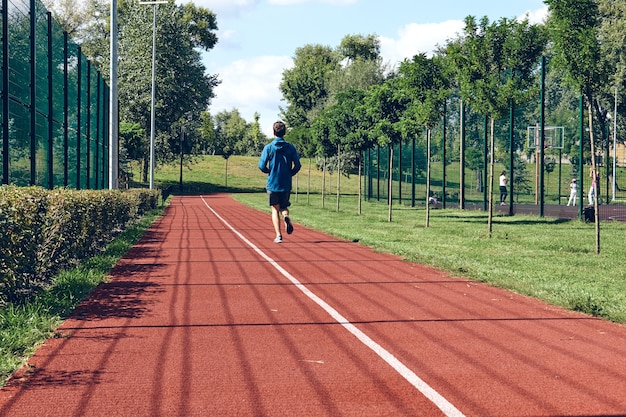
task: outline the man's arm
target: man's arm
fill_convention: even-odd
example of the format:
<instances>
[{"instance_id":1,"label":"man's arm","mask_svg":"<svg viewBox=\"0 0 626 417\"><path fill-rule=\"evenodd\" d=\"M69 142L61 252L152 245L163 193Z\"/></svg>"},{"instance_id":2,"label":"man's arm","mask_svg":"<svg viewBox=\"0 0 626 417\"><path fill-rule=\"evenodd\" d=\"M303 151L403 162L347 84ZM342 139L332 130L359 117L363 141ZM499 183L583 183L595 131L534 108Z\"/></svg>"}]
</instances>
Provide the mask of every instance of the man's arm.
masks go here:
<instances>
[{"instance_id":1,"label":"man's arm","mask_svg":"<svg viewBox=\"0 0 626 417\"><path fill-rule=\"evenodd\" d=\"M270 172L268 167L267 166L268 159L268 154L267 149L264 149L261 156L258 164L258 168L264 173L268 174Z\"/></svg>"},{"instance_id":2,"label":"man's arm","mask_svg":"<svg viewBox=\"0 0 626 417\"><path fill-rule=\"evenodd\" d=\"M301 164L299 156L294 146L292 144L293 154L293 167L291 172L293 177L294 176L298 173L301 168Z\"/></svg>"}]
</instances>

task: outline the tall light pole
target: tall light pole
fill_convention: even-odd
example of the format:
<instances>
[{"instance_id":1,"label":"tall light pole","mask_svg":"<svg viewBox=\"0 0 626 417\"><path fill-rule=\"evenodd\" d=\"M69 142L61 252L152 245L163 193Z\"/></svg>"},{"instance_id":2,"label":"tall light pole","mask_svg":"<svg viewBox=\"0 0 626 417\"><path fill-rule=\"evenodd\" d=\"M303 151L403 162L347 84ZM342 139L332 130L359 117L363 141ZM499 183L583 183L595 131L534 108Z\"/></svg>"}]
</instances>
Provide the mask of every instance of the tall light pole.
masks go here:
<instances>
[{"instance_id":1,"label":"tall light pole","mask_svg":"<svg viewBox=\"0 0 626 417\"><path fill-rule=\"evenodd\" d=\"M110 79L109 102L109 189L118 189L118 167L119 163L118 142L119 125L118 124L118 99L117 76L118 44L117 7L117 0L111 0L111 5L110 18L111 22L110 51Z\"/></svg>"},{"instance_id":2,"label":"tall light pole","mask_svg":"<svg viewBox=\"0 0 626 417\"><path fill-rule=\"evenodd\" d=\"M155 73L156 51L156 6L159 4L167 4L167 1L143 1L138 4L145 5L153 5L153 40L152 63L152 75L151 98L151 122L150 145L150 161L149 184L150 189L154 188L155 151L155 85L156 77Z\"/></svg>"}]
</instances>

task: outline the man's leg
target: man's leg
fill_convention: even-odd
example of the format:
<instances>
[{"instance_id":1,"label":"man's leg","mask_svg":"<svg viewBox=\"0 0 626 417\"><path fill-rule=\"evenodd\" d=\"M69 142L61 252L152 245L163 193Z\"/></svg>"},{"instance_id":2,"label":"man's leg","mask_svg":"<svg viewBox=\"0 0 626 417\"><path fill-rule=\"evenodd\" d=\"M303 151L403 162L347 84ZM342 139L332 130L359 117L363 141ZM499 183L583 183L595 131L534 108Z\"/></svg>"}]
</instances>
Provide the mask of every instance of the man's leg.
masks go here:
<instances>
[{"instance_id":1,"label":"man's leg","mask_svg":"<svg viewBox=\"0 0 626 417\"><path fill-rule=\"evenodd\" d=\"M285 222L285 225L287 234L289 234L293 233L293 224L292 226L291 220L289 216L289 210L287 209L283 209L282 211L282 215Z\"/></svg>"},{"instance_id":2,"label":"man's leg","mask_svg":"<svg viewBox=\"0 0 626 417\"><path fill-rule=\"evenodd\" d=\"M293 226L290 219L289 215L289 211L288 207L290 206L290 192L284 192L281 196L280 212L281 212L283 218L285 223L285 227L287 234L293 233Z\"/></svg>"},{"instance_id":3,"label":"man's leg","mask_svg":"<svg viewBox=\"0 0 626 417\"><path fill-rule=\"evenodd\" d=\"M275 230L276 236L277 237L281 236L280 219L280 205L273 205L271 206L272 212L272 222Z\"/></svg>"}]
</instances>

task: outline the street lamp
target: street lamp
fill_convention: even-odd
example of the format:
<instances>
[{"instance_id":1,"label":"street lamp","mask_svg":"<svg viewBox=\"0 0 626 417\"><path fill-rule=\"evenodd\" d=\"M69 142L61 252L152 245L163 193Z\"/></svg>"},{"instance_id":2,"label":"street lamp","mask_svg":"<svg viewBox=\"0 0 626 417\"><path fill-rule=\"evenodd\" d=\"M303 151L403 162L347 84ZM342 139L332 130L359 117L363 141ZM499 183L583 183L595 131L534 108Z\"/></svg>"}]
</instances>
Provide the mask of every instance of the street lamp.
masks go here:
<instances>
[{"instance_id":1,"label":"street lamp","mask_svg":"<svg viewBox=\"0 0 626 417\"><path fill-rule=\"evenodd\" d=\"M111 22L110 51L110 79L109 102L109 189L118 189L118 166L119 162L118 143L118 135L119 131L118 120L118 90L117 83L118 35L117 12L117 0L111 0L111 5L110 18Z\"/></svg>"},{"instance_id":2,"label":"street lamp","mask_svg":"<svg viewBox=\"0 0 626 417\"><path fill-rule=\"evenodd\" d=\"M154 189L155 148L155 72L156 50L156 6L159 4L167 4L167 1L144 1L138 3L142 5L153 5L153 40L152 63L152 75L151 98L151 123L150 146L150 169L149 188Z\"/></svg>"}]
</instances>

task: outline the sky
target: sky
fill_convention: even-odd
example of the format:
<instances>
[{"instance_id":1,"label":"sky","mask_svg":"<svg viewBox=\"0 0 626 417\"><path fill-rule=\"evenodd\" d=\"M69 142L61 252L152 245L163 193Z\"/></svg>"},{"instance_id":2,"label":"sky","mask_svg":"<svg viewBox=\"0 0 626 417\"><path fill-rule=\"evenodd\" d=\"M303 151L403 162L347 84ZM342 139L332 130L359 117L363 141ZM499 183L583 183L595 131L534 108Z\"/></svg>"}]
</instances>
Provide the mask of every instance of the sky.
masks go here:
<instances>
[{"instance_id":1,"label":"sky","mask_svg":"<svg viewBox=\"0 0 626 417\"><path fill-rule=\"evenodd\" d=\"M416 0L192 0L196 6L208 8L216 14L218 27L218 43L214 48L201 56L209 74L217 74L221 81L209 108L211 114L237 109L247 122L253 122L255 111L260 114L261 129L268 137L272 137L272 123L280 118L280 107L287 107L279 88L283 72L292 67L296 49L312 43L336 48L346 35L376 35L380 40L383 62L392 66L419 53L431 54L438 45L445 45L447 40L454 38L462 31L464 18L470 15L480 18L486 15L491 22L504 18L518 18L527 16L532 23L542 22L548 12L543 0L438 0L434 1Z\"/></svg>"}]
</instances>

